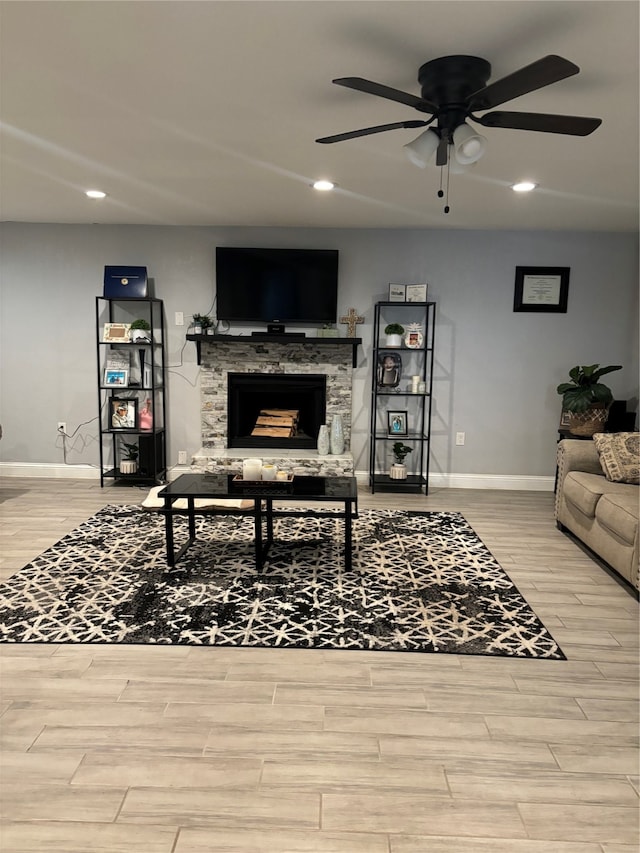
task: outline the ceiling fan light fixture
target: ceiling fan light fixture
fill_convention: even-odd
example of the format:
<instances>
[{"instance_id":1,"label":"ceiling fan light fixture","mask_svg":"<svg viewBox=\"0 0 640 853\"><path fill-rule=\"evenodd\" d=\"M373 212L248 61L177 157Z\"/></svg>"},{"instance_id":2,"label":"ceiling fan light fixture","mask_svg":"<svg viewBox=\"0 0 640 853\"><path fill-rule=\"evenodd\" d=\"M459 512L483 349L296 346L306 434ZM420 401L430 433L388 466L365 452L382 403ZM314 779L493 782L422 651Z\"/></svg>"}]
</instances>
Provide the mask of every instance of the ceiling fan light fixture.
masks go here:
<instances>
[{"instance_id":1,"label":"ceiling fan light fixture","mask_svg":"<svg viewBox=\"0 0 640 853\"><path fill-rule=\"evenodd\" d=\"M437 133L432 129L427 129L414 140L410 143L404 145L405 152L409 160L415 165L421 168L425 168L428 162L434 155L439 145L440 139Z\"/></svg>"},{"instance_id":2,"label":"ceiling fan light fixture","mask_svg":"<svg viewBox=\"0 0 640 853\"><path fill-rule=\"evenodd\" d=\"M466 123L462 123L454 130L453 139L454 154L457 161L462 165L469 165L478 161L485 153L487 142L486 138L478 133Z\"/></svg>"},{"instance_id":3,"label":"ceiling fan light fixture","mask_svg":"<svg viewBox=\"0 0 640 853\"><path fill-rule=\"evenodd\" d=\"M523 193L529 192L535 189L539 185L535 183L530 181L522 181L517 183L516 183L511 186L512 190L516 192Z\"/></svg>"},{"instance_id":4,"label":"ceiling fan light fixture","mask_svg":"<svg viewBox=\"0 0 640 853\"><path fill-rule=\"evenodd\" d=\"M316 180L313 184L313 188L319 191L332 191L335 187L335 183L325 179Z\"/></svg>"}]
</instances>

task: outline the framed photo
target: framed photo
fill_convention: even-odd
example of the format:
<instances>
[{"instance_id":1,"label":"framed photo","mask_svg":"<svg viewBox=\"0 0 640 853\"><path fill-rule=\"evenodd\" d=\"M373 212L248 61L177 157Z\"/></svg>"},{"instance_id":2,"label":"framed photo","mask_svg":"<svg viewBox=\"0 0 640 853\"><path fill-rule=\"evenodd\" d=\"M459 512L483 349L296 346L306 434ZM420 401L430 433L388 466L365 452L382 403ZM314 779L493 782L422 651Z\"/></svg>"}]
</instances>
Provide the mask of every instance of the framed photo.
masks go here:
<instances>
[{"instance_id":1,"label":"framed photo","mask_svg":"<svg viewBox=\"0 0 640 853\"><path fill-rule=\"evenodd\" d=\"M569 279L570 267L523 267L517 266L516 270L513 312L553 313L567 313Z\"/></svg>"},{"instance_id":2,"label":"framed photo","mask_svg":"<svg viewBox=\"0 0 640 853\"><path fill-rule=\"evenodd\" d=\"M130 341L129 332L131 324L125 323L104 323L103 340L105 342L118 343L129 343Z\"/></svg>"},{"instance_id":3,"label":"framed photo","mask_svg":"<svg viewBox=\"0 0 640 853\"><path fill-rule=\"evenodd\" d=\"M129 399L111 398L110 403L110 428L116 430L135 429L137 425L137 407L138 403L137 399Z\"/></svg>"},{"instance_id":4,"label":"framed photo","mask_svg":"<svg viewBox=\"0 0 640 853\"><path fill-rule=\"evenodd\" d=\"M106 368L104 374L104 385L110 387L124 387L128 385L129 371L125 369L118 369Z\"/></svg>"},{"instance_id":5,"label":"framed photo","mask_svg":"<svg viewBox=\"0 0 640 853\"><path fill-rule=\"evenodd\" d=\"M392 353L387 352L378 354L377 377L377 383L380 388L387 389L391 389L395 388L399 385L402 373L402 359L398 353Z\"/></svg>"},{"instance_id":6,"label":"framed photo","mask_svg":"<svg viewBox=\"0 0 640 853\"><path fill-rule=\"evenodd\" d=\"M427 296L428 284L411 284L406 286L406 302L427 302Z\"/></svg>"},{"instance_id":7,"label":"framed photo","mask_svg":"<svg viewBox=\"0 0 640 853\"><path fill-rule=\"evenodd\" d=\"M389 302L406 302L406 286L399 284L389 284Z\"/></svg>"},{"instance_id":8,"label":"framed photo","mask_svg":"<svg viewBox=\"0 0 640 853\"><path fill-rule=\"evenodd\" d=\"M407 411L388 411L387 415L388 421L388 436L407 436Z\"/></svg>"}]
</instances>

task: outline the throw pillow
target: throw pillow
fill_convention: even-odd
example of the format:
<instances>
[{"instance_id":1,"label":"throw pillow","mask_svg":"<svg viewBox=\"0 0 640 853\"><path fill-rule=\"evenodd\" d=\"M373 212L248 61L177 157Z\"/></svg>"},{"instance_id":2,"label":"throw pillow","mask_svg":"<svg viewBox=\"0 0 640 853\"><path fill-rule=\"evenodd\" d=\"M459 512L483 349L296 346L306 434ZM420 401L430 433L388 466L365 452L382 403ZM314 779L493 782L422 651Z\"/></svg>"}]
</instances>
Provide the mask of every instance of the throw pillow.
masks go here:
<instances>
[{"instance_id":1,"label":"throw pillow","mask_svg":"<svg viewBox=\"0 0 640 853\"><path fill-rule=\"evenodd\" d=\"M605 477L610 481L640 485L640 432L622 432L620 433L595 433L593 439Z\"/></svg>"}]
</instances>

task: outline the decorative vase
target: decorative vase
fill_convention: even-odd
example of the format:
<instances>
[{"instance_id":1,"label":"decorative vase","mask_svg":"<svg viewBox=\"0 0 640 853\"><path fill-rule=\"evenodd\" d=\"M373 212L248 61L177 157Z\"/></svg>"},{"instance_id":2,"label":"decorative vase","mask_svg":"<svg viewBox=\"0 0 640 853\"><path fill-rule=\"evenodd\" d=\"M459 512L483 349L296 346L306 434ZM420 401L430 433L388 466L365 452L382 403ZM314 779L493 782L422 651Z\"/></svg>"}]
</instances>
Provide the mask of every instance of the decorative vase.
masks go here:
<instances>
[{"instance_id":1,"label":"decorative vase","mask_svg":"<svg viewBox=\"0 0 640 853\"><path fill-rule=\"evenodd\" d=\"M341 455L344 451L344 431L343 427L342 416L336 413L332 418L330 438L330 450L332 455Z\"/></svg>"},{"instance_id":2,"label":"decorative vase","mask_svg":"<svg viewBox=\"0 0 640 853\"><path fill-rule=\"evenodd\" d=\"M402 336L398 334L388 334L386 337L386 347L402 347Z\"/></svg>"},{"instance_id":3,"label":"decorative vase","mask_svg":"<svg viewBox=\"0 0 640 853\"><path fill-rule=\"evenodd\" d=\"M125 460L127 459L121 461L119 467L120 473L125 474L135 474L137 471L137 460Z\"/></svg>"},{"instance_id":4,"label":"decorative vase","mask_svg":"<svg viewBox=\"0 0 640 853\"><path fill-rule=\"evenodd\" d=\"M326 424L320 426L317 439L317 450L319 456L325 456L329 455L330 449L330 441L328 427Z\"/></svg>"},{"instance_id":5,"label":"decorative vase","mask_svg":"<svg viewBox=\"0 0 640 853\"><path fill-rule=\"evenodd\" d=\"M407 466L403 463L393 463L390 467L389 474L390 478L394 480L407 480Z\"/></svg>"}]
</instances>

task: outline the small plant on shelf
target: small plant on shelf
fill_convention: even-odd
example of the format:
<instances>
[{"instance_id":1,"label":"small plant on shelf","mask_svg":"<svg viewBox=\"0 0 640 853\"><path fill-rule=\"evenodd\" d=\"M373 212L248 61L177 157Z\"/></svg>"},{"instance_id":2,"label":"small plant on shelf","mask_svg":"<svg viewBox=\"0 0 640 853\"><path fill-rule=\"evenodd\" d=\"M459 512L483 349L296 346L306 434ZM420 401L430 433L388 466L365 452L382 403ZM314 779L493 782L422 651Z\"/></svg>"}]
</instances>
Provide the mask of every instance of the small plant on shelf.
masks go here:
<instances>
[{"instance_id":1,"label":"small plant on shelf","mask_svg":"<svg viewBox=\"0 0 640 853\"><path fill-rule=\"evenodd\" d=\"M121 448L124 455L124 458L128 460L137 461L139 453L139 449L137 444L133 443L128 443L123 440L121 443Z\"/></svg>"},{"instance_id":2,"label":"small plant on shelf","mask_svg":"<svg viewBox=\"0 0 640 853\"><path fill-rule=\"evenodd\" d=\"M386 346L391 347L402 346L402 336L405 331L404 327L398 323L390 323L385 327L384 332L386 336Z\"/></svg>"},{"instance_id":3,"label":"small plant on shelf","mask_svg":"<svg viewBox=\"0 0 640 853\"><path fill-rule=\"evenodd\" d=\"M213 327L214 323L210 316L197 313L192 316L192 323L193 333L196 334L206 333L207 330Z\"/></svg>"},{"instance_id":4,"label":"small plant on shelf","mask_svg":"<svg viewBox=\"0 0 640 853\"><path fill-rule=\"evenodd\" d=\"M123 457L120 463L120 472L123 474L132 474L136 473L138 464L139 446L134 443L126 442L122 439L121 444L121 448L123 455Z\"/></svg>"},{"instance_id":5,"label":"small plant on shelf","mask_svg":"<svg viewBox=\"0 0 640 853\"><path fill-rule=\"evenodd\" d=\"M393 444L392 450L395 462L395 463L400 465L404 464L405 457L412 452L412 448L398 441Z\"/></svg>"},{"instance_id":6,"label":"small plant on shelf","mask_svg":"<svg viewBox=\"0 0 640 853\"><path fill-rule=\"evenodd\" d=\"M386 326L384 330L385 334L390 335L400 335L404 334L405 329L401 324L397 323L391 323Z\"/></svg>"},{"instance_id":7,"label":"small plant on shelf","mask_svg":"<svg viewBox=\"0 0 640 853\"><path fill-rule=\"evenodd\" d=\"M150 341L150 333L151 327L148 321L145 319L140 318L133 321L130 326L130 337L132 342L139 341Z\"/></svg>"}]
</instances>

